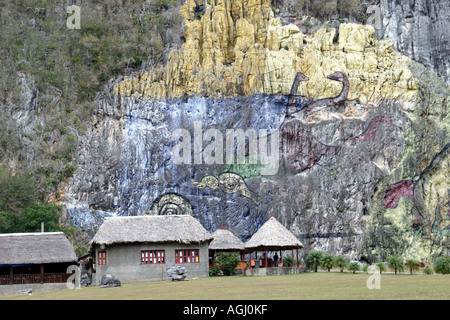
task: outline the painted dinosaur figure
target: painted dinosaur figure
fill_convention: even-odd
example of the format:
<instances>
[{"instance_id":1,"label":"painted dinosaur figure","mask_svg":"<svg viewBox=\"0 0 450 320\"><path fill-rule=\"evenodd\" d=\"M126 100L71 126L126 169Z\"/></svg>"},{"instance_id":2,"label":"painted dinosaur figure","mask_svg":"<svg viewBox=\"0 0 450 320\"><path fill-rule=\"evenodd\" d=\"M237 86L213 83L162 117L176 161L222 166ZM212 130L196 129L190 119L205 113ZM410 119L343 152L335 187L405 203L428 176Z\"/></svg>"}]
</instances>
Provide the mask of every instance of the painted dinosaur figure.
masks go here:
<instances>
[{"instance_id":1,"label":"painted dinosaur figure","mask_svg":"<svg viewBox=\"0 0 450 320\"><path fill-rule=\"evenodd\" d=\"M348 79L340 72L335 72L327 78L334 80L342 79L347 85L344 82L344 88L338 97L319 100L306 107L295 112L295 95L301 81L306 81L310 78L299 72L296 76L291 90L288 102L286 118L280 129L281 143L281 154L284 166L290 170L301 172L310 168L320 160L324 156L331 156L336 154L340 151L340 146L327 146L316 139L310 132L309 126L305 124L308 114L319 110L326 107L340 104L345 101L348 93Z\"/></svg>"},{"instance_id":2,"label":"painted dinosaur figure","mask_svg":"<svg viewBox=\"0 0 450 320\"><path fill-rule=\"evenodd\" d=\"M344 141L351 141L366 142L370 142L374 141L376 135L376 131L379 123L389 124L390 126L390 121L383 117L374 117L370 122L368 126L362 133L355 137L354 138L344 139Z\"/></svg>"},{"instance_id":3,"label":"painted dinosaur figure","mask_svg":"<svg viewBox=\"0 0 450 320\"><path fill-rule=\"evenodd\" d=\"M206 176L199 182L193 182L192 184L201 189L208 187L214 189L219 189L226 193L232 194L233 193L238 192L242 195L252 200L256 204L259 202L253 197L252 193L249 189L243 177L238 174L230 172L225 172L220 174L219 174L218 178L211 176Z\"/></svg>"},{"instance_id":4,"label":"painted dinosaur figure","mask_svg":"<svg viewBox=\"0 0 450 320\"><path fill-rule=\"evenodd\" d=\"M338 153L342 147L338 146L329 146L322 143L315 138L310 132L310 128L306 125L301 124L298 120L287 122L281 129L281 155L284 162L283 164L287 169L299 172L305 171L313 166L325 156L332 156Z\"/></svg>"},{"instance_id":5,"label":"painted dinosaur figure","mask_svg":"<svg viewBox=\"0 0 450 320\"><path fill-rule=\"evenodd\" d=\"M301 81L309 81L309 77L300 72L297 72L297 73L292 86L287 106L286 112L286 116L289 116L297 111L296 108L296 103L297 101L296 96L298 88L299 85Z\"/></svg>"},{"instance_id":6,"label":"painted dinosaur figure","mask_svg":"<svg viewBox=\"0 0 450 320\"><path fill-rule=\"evenodd\" d=\"M349 92L350 84L348 79L346 75L339 71L337 71L327 76L328 79L341 82L343 85L342 89L339 95L335 97L330 98L326 98L318 100L299 110L294 112L290 112L286 115L288 120L292 120L296 119L305 124L309 115L313 113L328 107L337 106L345 102L347 98ZM291 101L292 93L294 89L293 85L291 92L291 96L288 101ZM294 85L298 85L300 81L299 80L297 84L294 80ZM293 109L288 107L290 111L293 111Z\"/></svg>"},{"instance_id":7,"label":"painted dinosaur figure","mask_svg":"<svg viewBox=\"0 0 450 320\"><path fill-rule=\"evenodd\" d=\"M423 170L418 179L414 180L404 180L388 187L382 204L387 209L391 209L396 208L401 197L407 198L413 201L413 207L411 212L411 216L414 220L412 224L414 230L420 229L426 237L431 237L432 234L445 235L450 235L450 176L448 175L450 164L450 142L433 159L428 167Z\"/></svg>"}]
</instances>

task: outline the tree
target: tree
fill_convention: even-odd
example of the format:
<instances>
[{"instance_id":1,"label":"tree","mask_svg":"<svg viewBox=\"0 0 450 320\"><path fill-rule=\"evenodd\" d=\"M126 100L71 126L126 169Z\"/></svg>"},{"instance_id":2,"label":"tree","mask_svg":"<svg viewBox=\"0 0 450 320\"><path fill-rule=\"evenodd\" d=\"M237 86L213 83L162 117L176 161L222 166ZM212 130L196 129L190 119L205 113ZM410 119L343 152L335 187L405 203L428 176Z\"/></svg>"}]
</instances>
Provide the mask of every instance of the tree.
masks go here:
<instances>
[{"instance_id":1,"label":"tree","mask_svg":"<svg viewBox=\"0 0 450 320\"><path fill-rule=\"evenodd\" d=\"M403 261L401 258L396 255L392 255L392 256L387 257L388 264L390 268L394 270L395 274L397 274L397 270L398 271L402 272L404 269Z\"/></svg>"},{"instance_id":2,"label":"tree","mask_svg":"<svg viewBox=\"0 0 450 320\"><path fill-rule=\"evenodd\" d=\"M418 271L420 266L420 265L416 260L412 259L408 259L407 261L406 259L406 266L409 267L411 276L413 274L413 270Z\"/></svg>"},{"instance_id":3,"label":"tree","mask_svg":"<svg viewBox=\"0 0 450 320\"><path fill-rule=\"evenodd\" d=\"M437 273L446 274L450 274L450 257L439 257L434 260L434 271Z\"/></svg>"},{"instance_id":4,"label":"tree","mask_svg":"<svg viewBox=\"0 0 450 320\"><path fill-rule=\"evenodd\" d=\"M323 255L323 252L316 250L311 250L308 254L305 261L307 269L314 270L314 272L317 272L318 267L320 267L321 263L321 259Z\"/></svg>"},{"instance_id":5,"label":"tree","mask_svg":"<svg viewBox=\"0 0 450 320\"><path fill-rule=\"evenodd\" d=\"M327 0L323 8L322 9L323 13L329 18L329 17L337 12L337 1L335 0Z\"/></svg>"},{"instance_id":6,"label":"tree","mask_svg":"<svg viewBox=\"0 0 450 320\"><path fill-rule=\"evenodd\" d=\"M352 274L355 274L357 270L358 272L360 269L358 262L350 262L348 266L348 269L354 273Z\"/></svg>"},{"instance_id":7,"label":"tree","mask_svg":"<svg viewBox=\"0 0 450 320\"><path fill-rule=\"evenodd\" d=\"M341 255L337 256L336 256L334 261L334 265L340 269L340 272L343 272L344 269L347 268L349 262L348 259Z\"/></svg>"},{"instance_id":8,"label":"tree","mask_svg":"<svg viewBox=\"0 0 450 320\"><path fill-rule=\"evenodd\" d=\"M335 258L335 256L334 255L329 253L325 253L322 257L320 262L321 262L320 264L322 268L327 269L327 270L329 273L332 267L333 269Z\"/></svg>"},{"instance_id":9,"label":"tree","mask_svg":"<svg viewBox=\"0 0 450 320\"><path fill-rule=\"evenodd\" d=\"M357 9L358 5L358 1L356 0L340 0L339 3L339 12L341 16L347 15L350 17L355 10Z\"/></svg>"},{"instance_id":10,"label":"tree","mask_svg":"<svg viewBox=\"0 0 450 320\"><path fill-rule=\"evenodd\" d=\"M362 268L362 271L368 273L368 268L371 266L368 264L364 264Z\"/></svg>"},{"instance_id":11,"label":"tree","mask_svg":"<svg viewBox=\"0 0 450 320\"><path fill-rule=\"evenodd\" d=\"M306 13L306 15L309 15L310 12L311 0L298 0L297 3L297 8L301 11Z\"/></svg>"},{"instance_id":12,"label":"tree","mask_svg":"<svg viewBox=\"0 0 450 320\"><path fill-rule=\"evenodd\" d=\"M25 232L40 232L41 228L41 222L44 222L45 230L47 232L52 232L61 231L57 223L59 217L61 213L60 207L56 205L50 205L32 204L25 208L22 215L23 223L23 227Z\"/></svg>"},{"instance_id":13,"label":"tree","mask_svg":"<svg viewBox=\"0 0 450 320\"><path fill-rule=\"evenodd\" d=\"M0 210L4 211L8 211L16 213L21 213L24 208L36 200L37 196L36 185L34 181L27 176L14 176L9 173L5 165L0 168Z\"/></svg>"},{"instance_id":14,"label":"tree","mask_svg":"<svg viewBox=\"0 0 450 320\"><path fill-rule=\"evenodd\" d=\"M375 264L379 269L380 270L380 274L382 274L382 272L386 270L386 268L383 262L379 262Z\"/></svg>"}]
</instances>

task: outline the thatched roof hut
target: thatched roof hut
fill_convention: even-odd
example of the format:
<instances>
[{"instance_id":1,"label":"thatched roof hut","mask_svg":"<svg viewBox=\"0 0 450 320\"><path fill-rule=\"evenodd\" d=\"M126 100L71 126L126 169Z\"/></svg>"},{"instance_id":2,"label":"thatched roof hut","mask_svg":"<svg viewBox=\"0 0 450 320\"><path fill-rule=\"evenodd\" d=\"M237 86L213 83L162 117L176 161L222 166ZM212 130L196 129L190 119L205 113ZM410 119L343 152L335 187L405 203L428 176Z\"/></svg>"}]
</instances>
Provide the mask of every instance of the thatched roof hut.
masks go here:
<instances>
[{"instance_id":1,"label":"thatched roof hut","mask_svg":"<svg viewBox=\"0 0 450 320\"><path fill-rule=\"evenodd\" d=\"M244 243L231 232L223 227L219 227L212 235L214 240L210 243L209 248L210 251L221 251L219 252L228 251L244 251L245 247Z\"/></svg>"},{"instance_id":2,"label":"thatched roof hut","mask_svg":"<svg viewBox=\"0 0 450 320\"><path fill-rule=\"evenodd\" d=\"M66 237L63 232L47 232L45 233L18 233L0 234L0 265L42 264L55 263L69 263L78 261L72 246Z\"/></svg>"},{"instance_id":3,"label":"thatched roof hut","mask_svg":"<svg viewBox=\"0 0 450 320\"><path fill-rule=\"evenodd\" d=\"M117 217L109 217L105 219L94 237L91 241L91 249L94 244L103 245L108 245L122 243L156 243L175 242L185 244L206 242L213 239L212 235L200 224L198 220L189 215L163 215L149 216L143 216Z\"/></svg>"},{"instance_id":4,"label":"thatched roof hut","mask_svg":"<svg viewBox=\"0 0 450 320\"><path fill-rule=\"evenodd\" d=\"M266 223L264 223L261 227L251 238L245 245L245 248L250 251L267 250L272 251L281 250L285 250L303 248L302 243L297 239L295 235L286 228L272 216Z\"/></svg>"}]
</instances>

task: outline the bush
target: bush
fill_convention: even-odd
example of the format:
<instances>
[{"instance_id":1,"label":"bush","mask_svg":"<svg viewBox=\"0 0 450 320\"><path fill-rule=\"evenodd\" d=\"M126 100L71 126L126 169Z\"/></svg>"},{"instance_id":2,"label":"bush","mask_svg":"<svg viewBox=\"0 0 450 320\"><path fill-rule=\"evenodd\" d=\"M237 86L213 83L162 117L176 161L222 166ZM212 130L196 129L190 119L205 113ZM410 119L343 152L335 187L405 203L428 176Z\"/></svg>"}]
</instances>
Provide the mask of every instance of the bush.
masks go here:
<instances>
[{"instance_id":1,"label":"bush","mask_svg":"<svg viewBox=\"0 0 450 320\"><path fill-rule=\"evenodd\" d=\"M283 257L282 261L283 263L283 267L292 267L293 265L292 257L293 256L287 255Z\"/></svg>"},{"instance_id":2,"label":"bush","mask_svg":"<svg viewBox=\"0 0 450 320\"><path fill-rule=\"evenodd\" d=\"M233 275L235 269L238 265L240 261L239 256L237 253L231 252L233 253L225 252L219 252L217 255L217 259L216 261L218 268L223 274L223 275L228 276Z\"/></svg>"},{"instance_id":3,"label":"bush","mask_svg":"<svg viewBox=\"0 0 450 320\"><path fill-rule=\"evenodd\" d=\"M450 257L439 257L434 260L434 270L436 273L445 274L450 274Z\"/></svg>"},{"instance_id":4,"label":"bush","mask_svg":"<svg viewBox=\"0 0 450 320\"><path fill-rule=\"evenodd\" d=\"M219 276L220 274L220 270L219 266L215 265L213 265L209 270L209 276Z\"/></svg>"},{"instance_id":5,"label":"bush","mask_svg":"<svg viewBox=\"0 0 450 320\"><path fill-rule=\"evenodd\" d=\"M314 270L314 272L317 272L318 267L320 267L321 263L321 259L323 255L323 252L316 250L311 250L308 254L305 261L306 267L311 270Z\"/></svg>"},{"instance_id":6,"label":"bush","mask_svg":"<svg viewBox=\"0 0 450 320\"><path fill-rule=\"evenodd\" d=\"M423 271L424 273L424 274L428 275L432 275L433 273L432 269L429 267L425 267Z\"/></svg>"}]
</instances>

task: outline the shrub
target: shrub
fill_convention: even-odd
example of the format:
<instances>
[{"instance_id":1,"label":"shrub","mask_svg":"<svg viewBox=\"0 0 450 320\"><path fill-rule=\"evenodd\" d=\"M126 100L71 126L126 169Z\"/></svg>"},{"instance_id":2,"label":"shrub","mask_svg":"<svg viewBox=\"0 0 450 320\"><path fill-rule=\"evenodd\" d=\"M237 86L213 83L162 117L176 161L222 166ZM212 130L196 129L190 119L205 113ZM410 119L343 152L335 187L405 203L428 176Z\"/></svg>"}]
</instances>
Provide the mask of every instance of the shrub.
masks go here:
<instances>
[{"instance_id":1,"label":"shrub","mask_svg":"<svg viewBox=\"0 0 450 320\"><path fill-rule=\"evenodd\" d=\"M317 272L318 267L320 267L321 263L321 259L323 255L323 252L316 250L311 250L308 254L305 261L306 267L311 270L314 270L314 272Z\"/></svg>"},{"instance_id":2,"label":"shrub","mask_svg":"<svg viewBox=\"0 0 450 320\"><path fill-rule=\"evenodd\" d=\"M218 276L220 273L220 269L217 265L213 265L209 270L209 276Z\"/></svg>"},{"instance_id":3,"label":"shrub","mask_svg":"<svg viewBox=\"0 0 450 320\"><path fill-rule=\"evenodd\" d=\"M293 265L292 257L289 255L285 255L287 256L284 256L282 260L283 264L283 267L292 267Z\"/></svg>"},{"instance_id":4,"label":"shrub","mask_svg":"<svg viewBox=\"0 0 450 320\"><path fill-rule=\"evenodd\" d=\"M235 269L238 265L240 261L239 256L237 253L231 252L232 253L226 252L219 252L217 255L217 260L216 260L218 268L224 274L222 275L228 276L233 275Z\"/></svg>"},{"instance_id":5,"label":"shrub","mask_svg":"<svg viewBox=\"0 0 450 320\"><path fill-rule=\"evenodd\" d=\"M432 275L433 273L432 269L429 267L425 267L423 271L424 273L424 274L428 275Z\"/></svg>"},{"instance_id":6,"label":"shrub","mask_svg":"<svg viewBox=\"0 0 450 320\"><path fill-rule=\"evenodd\" d=\"M445 274L450 274L450 257L439 257L434 260L434 270L436 273Z\"/></svg>"}]
</instances>

